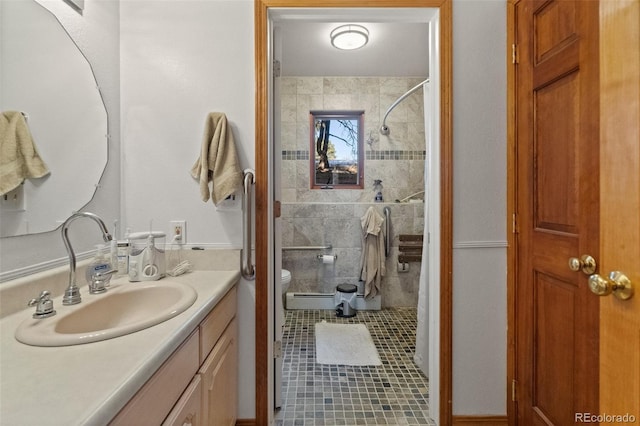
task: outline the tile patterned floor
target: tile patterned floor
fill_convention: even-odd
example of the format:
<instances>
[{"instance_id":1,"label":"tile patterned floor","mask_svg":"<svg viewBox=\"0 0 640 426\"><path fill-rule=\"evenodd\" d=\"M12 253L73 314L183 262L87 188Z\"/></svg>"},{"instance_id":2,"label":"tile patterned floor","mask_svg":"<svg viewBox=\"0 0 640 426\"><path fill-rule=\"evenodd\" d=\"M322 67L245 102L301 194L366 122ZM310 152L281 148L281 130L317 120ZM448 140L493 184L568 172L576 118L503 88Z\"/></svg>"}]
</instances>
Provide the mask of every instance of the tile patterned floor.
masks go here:
<instances>
[{"instance_id":1,"label":"tile patterned floor","mask_svg":"<svg viewBox=\"0 0 640 426\"><path fill-rule=\"evenodd\" d=\"M428 380L413 363L416 323L416 308L397 308L378 311L359 311L354 319L337 318L333 310L287 310L283 339L283 405L276 417L276 426L359 425L435 425L428 417ZM363 366L322 365L316 363L314 324L323 321L339 323L365 323L370 332L382 362L382 366Z\"/></svg>"}]
</instances>

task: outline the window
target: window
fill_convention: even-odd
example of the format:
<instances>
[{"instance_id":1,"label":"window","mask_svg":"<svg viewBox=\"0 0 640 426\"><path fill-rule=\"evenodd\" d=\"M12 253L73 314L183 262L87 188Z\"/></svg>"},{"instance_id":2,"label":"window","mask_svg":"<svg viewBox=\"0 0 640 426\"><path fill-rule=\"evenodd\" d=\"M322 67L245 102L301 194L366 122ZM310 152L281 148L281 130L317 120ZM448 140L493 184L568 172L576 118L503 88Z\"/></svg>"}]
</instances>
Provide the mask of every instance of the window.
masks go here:
<instances>
[{"instance_id":1,"label":"window","mask_svg":"<svg viewBox=\"0 0 640 426\"><path fill-rule=\"evenodd\" d=\"M311 189L362 189L364 180L363 174L364 164L363 146L364 120L364 111L310 111L310 152L315 154L310 156L311 180L310 185Z\"/></svg>"}]
</instances>

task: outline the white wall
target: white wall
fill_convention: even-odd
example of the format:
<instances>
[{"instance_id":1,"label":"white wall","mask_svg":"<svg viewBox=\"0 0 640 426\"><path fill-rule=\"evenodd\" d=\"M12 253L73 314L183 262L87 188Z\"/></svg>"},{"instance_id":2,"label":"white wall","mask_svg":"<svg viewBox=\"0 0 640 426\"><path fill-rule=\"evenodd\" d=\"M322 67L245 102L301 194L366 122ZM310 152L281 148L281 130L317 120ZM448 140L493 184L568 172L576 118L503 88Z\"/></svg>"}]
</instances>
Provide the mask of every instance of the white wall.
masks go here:
<instances>
[{"instance_id":1,"label":"white wall","mask_svg":"<svg viewBox=\"0 0 640 426\"><path fill-rule=\"evenodd\" d=\"M152 220L154 229L169 232L169 220L187 220L187 244L211 247L240 248L242 234L240 211L217 212L212 202L201 202L198 184L188 173L199 154L207 113L214 111L225 112L234 132L242 168L254 167L254 86L253 2L232 0L159 1L121 0L121 55L122 137L124 149L122 162L124 222L135 231L148 230ZM253 283L241 281L239 289L239 325L240 381L239 418L255 417L254 388L254 312L255 302Z\"/></svg>"},{"instance_id":2,"label":"white wall","mask_svg":"<svg viewBox=\"0 0 640 426\"><path fill-rule=\"evenodd\" d=\"M453 301L453 414L506 415L506 335L507 321L506 298L506 37L506 2L502 0L454 0L453 5L454 139L454 212Z\"/></svg>"},{"instance_id":3,"label":"white wall","mask_svg":"<svg viewBox=\"0 0 640 426\"><path fill-rule=\"evenodd\" d=\"M120 216L120 123L119 60L119 2L110 0L94 0L85 3L85 10L81 15L62 0L39 0L38 2L48 9L55 15L90 62L106 106L110 139L108 151L108 164L100 181L100 185L93 199L84 209L99 214L109 226ZM2 279L10 279L14 273L41 263L46 267L56 262L65 263L67 258L59 230L44 233L0 239L0 271ZM79 253L93 249L94 244L102 242L101 234L92 221L76 221L69 233L74 249ZM80 209L79 205L74 209Z\"/></svg>"}]
</instances>

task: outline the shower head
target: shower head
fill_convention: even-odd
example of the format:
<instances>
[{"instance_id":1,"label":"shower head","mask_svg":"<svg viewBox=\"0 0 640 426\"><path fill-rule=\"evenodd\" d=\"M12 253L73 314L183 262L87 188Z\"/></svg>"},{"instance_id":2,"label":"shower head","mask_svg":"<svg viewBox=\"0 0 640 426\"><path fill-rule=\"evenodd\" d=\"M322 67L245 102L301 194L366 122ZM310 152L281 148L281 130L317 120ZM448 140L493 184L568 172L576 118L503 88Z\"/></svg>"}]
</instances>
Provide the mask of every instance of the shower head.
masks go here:
<instances>
[{"instance_id":1,"label":"shower head","mask_svg":"<svg viewBox=\"0 0 640 426\"><path fill-rule=\"evenodd\" d=\"M386 135L385 136L390 134L390 130L388 126L385 124L383 124L380 128L379 130L382 135Z\"/></svg>"}]
</instances>

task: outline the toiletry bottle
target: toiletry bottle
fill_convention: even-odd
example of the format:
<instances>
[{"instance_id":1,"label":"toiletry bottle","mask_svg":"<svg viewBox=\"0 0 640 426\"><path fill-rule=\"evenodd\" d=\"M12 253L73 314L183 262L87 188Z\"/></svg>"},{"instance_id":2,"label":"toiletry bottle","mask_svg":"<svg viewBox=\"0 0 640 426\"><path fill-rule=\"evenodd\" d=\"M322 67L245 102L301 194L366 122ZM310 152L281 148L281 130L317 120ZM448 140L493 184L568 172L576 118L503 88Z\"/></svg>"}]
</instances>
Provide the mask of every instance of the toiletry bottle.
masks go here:
<instances>
[{"instance_id":1,"label":"toiletry bottle","mask_svg":"<svg viewBox=\"0 0 640 426\"><path fill-rule=\"evenodd\" d=\"M117 251L117 219L114 224L112 236L112 240L110 242L110 246L109 261L111 269L115 270L117 275L118 266Z\"/></svg>"},{"instance_id":2,"label":"toiletry bottle","mask_svg":"<svg viewBox=\"0 0 640 426\"><path fill-rule=\"evenodd\" d=\"M114 233L114 237L110 242L110 251L109 262L111 266L112 269L117 270L118 270L118 265L117 240L115 239L115 235Z\"/></svg>"},{"instance_id":3,"label":"toiletry bottle","mask_svg":"<svg viewBox=\"0 0 640 426\"><path fill-rule=\"evenodd\" d=\"M130 245L129 241L125 239L117 242L117 263L118 275L127 275L129 271L129 263Z\"/></svg>"},{"instance_id":4,"label":"toiletry bottle","mask_svg":"<svg viewBox=\"0 0 640 426\"><path fill-rule=\"evenodd\" d=\"M87 268L86 273L86 278L88 283L91 282L93 276L100 272L105 272L110 270L111 266L105 252L105 245L99 243L96 247L96 253L93 259ZM106 288L109 284L111 275L107 275L101 279L103 280Z\"/></svg>"}]
</instances>

